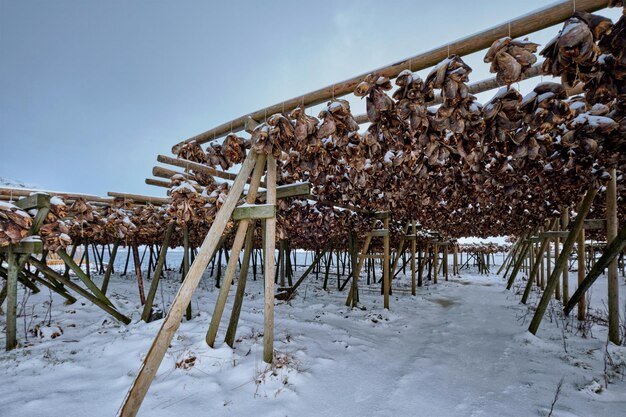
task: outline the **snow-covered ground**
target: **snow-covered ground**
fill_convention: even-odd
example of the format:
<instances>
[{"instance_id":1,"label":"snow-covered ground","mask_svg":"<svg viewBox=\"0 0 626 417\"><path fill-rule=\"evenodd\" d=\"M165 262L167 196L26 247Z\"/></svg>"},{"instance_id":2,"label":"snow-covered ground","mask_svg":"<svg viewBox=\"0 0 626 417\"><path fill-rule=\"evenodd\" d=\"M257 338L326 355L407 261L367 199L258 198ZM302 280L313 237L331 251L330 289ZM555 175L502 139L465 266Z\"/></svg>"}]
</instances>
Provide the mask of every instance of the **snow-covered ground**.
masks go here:
<instances>
[{"instance_id":1,"label":"snow-covered ground","mask_svg":"<svg viewBox=\"0 0 626 417\"><path fill-rule=\"evenodd\" d=\"M345 292L337 292L333 274L329 293L311 275L291 303L276 303L276 366L270 367L262 362L263 297L261 280L249 280L234 351L222 343L233 299L229 300L214 350L206 346L204 339L217 292L207 272L193 300L194 320L182 322L139 413L143 416L518 416L547 416L560 379L564 381L552 416L626 416L626 347L607 346L613 364L605 373L606 328L599 324L592 325L590 338L576 333L576 320L564 321L549 311L536 338L526 331L531 315L514 292L505 290L502 277L465 272L461 276L419 288L416 298L410 295L407 278L400 278L391 300L391 311L384 310L378 288L364 289L360 297L365 310L345 308ZM115 415L161 323L143 324L134 275L113 277L109 287L112 300L121 311L132 316L133 322L126 327L82 299L70 306L45 289L35 296L20 292L22 303L18 324L19 338L24 347L0 355L0 416L111 416ZM156 299L160 305L171 303L179 284L179 274L170 270ZM607 289L604 276L593 290L593 304L600 309ZM622 301L626 298L625 279L621 278ZM0 326L4 326L4 316L0 316ZM608 389L604 375L609 374Z\"/></svg>"}]
</instances>

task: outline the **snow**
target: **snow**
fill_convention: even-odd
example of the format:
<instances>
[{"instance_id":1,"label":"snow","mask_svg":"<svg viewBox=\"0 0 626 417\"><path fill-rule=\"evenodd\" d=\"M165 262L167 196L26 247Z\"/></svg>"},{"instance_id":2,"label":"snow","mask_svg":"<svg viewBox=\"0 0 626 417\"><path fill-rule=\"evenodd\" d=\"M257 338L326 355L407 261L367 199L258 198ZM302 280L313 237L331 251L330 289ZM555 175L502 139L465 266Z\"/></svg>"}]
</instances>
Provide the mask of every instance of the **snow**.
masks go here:
<instances>
[{"instance_id":1,"label":"snow","mask_svg":"<svg viewBox=\"0 0 626 417\"><path fill-rule=\"evenodd\" d=\"M519 303L519 295L504 289L505 283L497 274L481 275L463 269L462 276L419 288L416 297L411 296L409 278L400 273L391 298L391 311L383 310L378 284L367 287L362 274L361 310L344 307L346 292L337 292L334 268L326 292L312 274L291 303L276 302L275 347L280 367L271 368L262 362L263 280L249 278L234 350L222 343L232 301L230 297L214 350L205 346L204 337L218 292L207 271L192 302L195 318L181 324L138 415L155 417L176 415L281 416L546 416L560 378L565 379L553 416L620 416L626 405L626 384L616 374L607 389L603 380L606 328L595 324L590 338L562 331L562 320L548 312L536 337L526 331L533 310ZM138 320L141 312L134 276L122 277L115 273L108 287L114 305L134 320L126 327L83 299L70 306L45 289L27 297L20 288L19 300L27 300L19 318L18 338L26 346L0 355L0 416L110 416L115 415L162 321L146 324ZM170 304L180 284L180 276L171 269L156 297L159 307ZM600 307L606 298L606 280L604 276L592 287L591 304ZM607 348L615 363L625 363L626 348L611 345ZM176 269L183 253L173 250L168 257L169 266ZM123 267L126 249L121 248L116 263L118 269ZM570 288L575 288L576 272L570 273ZM624 280L620 278L622 294L626 294ZM27 325L34 331L23 334ZM46 313L51 299L50 318ZM298 251L300 265L304 254ZM299 265L297 276L305 269ZM100 285L101 275L94 279Z\"/></svg>"}]
</instances>

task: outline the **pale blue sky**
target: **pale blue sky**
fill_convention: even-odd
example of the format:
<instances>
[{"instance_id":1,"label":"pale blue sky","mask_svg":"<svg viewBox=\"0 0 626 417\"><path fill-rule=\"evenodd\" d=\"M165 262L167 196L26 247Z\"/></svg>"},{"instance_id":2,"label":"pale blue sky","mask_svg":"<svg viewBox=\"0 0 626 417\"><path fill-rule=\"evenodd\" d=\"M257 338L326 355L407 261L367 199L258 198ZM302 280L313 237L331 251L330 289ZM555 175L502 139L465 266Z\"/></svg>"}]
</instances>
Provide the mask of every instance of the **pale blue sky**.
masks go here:
<instances>
[{"instance_id":1,"label":"pale blue sky","mask_svg":"<svg viewBox=\"0 0 626 417\"><path fill-rule=\"evenodd\" d=\"M34 183L48 189L103 194L110 190L162 195L166 190L145 185L159 153L169 154L171 145L233 118L424 51L545 6L545 0L439 1L319 1L311 2L279 1L176 1L0 0L0 176ZM473 82L490 76L480 53L465 59L474 69ZM559 31L554 27L531 36L531 40L544 44ZM601 13L616 19L618 11ZM357 100L357 114L363 105Z\"/></svg>"}]
</instances>

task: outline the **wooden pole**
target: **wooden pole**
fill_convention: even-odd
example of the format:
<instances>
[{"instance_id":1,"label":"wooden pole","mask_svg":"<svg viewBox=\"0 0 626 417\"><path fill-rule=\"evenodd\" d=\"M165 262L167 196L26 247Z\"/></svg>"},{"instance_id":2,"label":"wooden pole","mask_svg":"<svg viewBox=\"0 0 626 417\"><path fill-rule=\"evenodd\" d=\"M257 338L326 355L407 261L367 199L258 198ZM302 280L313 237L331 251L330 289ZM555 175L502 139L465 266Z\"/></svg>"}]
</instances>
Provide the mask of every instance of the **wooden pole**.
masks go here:
<instances>
[{"instance_id":1,"label":"wooden pole","mask_svg":"<svg viewBox=\"0 0 626 417\"><path fill-rule=\"evenodd\" d=\"M132 245L133 258L135 269L139 295L140 299L141 305L145 305L145 298L143 282L141 266L141 261L139 256L138 245Z\"/></svg>"},{"instance_id":2,"label":"wooden pole","mask_svg":"<svg viewBox=\"0 0 626 417\"><path fill-rule=\"evenodd\" d=\"M112 306L112 303L110 301L100 290L93 282L82 270L67 253L64 249L60 249L56 252L62 260L68 265L77 276L89 289L93 294L96 297L106 304Z\"/></svg>"},{"instance_id":3,"label":"wooden pole","mask_svg":"<svg viewBox=\"0 0 626 417\"><path fill-rule=\"evenodd\" d=\"M567 262L567 266L563 270L563 285L561 286L562 290L563 304L567 304L569 300L569 253L568 255ZM567 230L567 226L569 226L569 210L567 207L563 207L561 215L561 225L560 230Z\"/></svg>"},{"instance_id":4,"label":"wooden pole","mask_svg":"<svg viewBox=\"0 0 626 417\"><path fill-rule=\"evenodd\" d=\"M80 295L93 303L118 320L126 324L130 323L131 319L123 315L109 304L106 303L66 277L57 273L39 260L31 256L28 261L44 274L50 278L60 282Z\"/></svg>"},{"instance_id":5,"label":"wooden pole","mask_svg":"<svg viewBox=\"0 0 626 417\"><path fill-rule=\"evenodd\" d=\"M383 277L384 299L384 308L389 310L389 295L391 286L390 273L390 238L388 232L383 238L384 251L383 258ZM384 229L389 230L389 217L388 215L383 219Z\"/></svg>"},{"instance_id":6,"label":"wooden pole","mask_svg":"<svg viewBox=\"0 0 626 417\"><path fill-rule=\"evenodd\" d=\"M607 275L608 281L608 309L609 341L617 345L621 344L620 335L619 291L619 285L617 265L617 258L614 257L612 261L608 264L608 271ZM609 170L611 177L607 184L606 193L606 230L607 244L613 241L617 235L618 231L616 178L617 176L615 166Z\"/></svg>"},{"instance_id":7,"label":"wooden pole","mask_svg":"<svg viewBox=\"0 0 626 417\"><path fill-rule=\"evenodd\" d=\"M412 295L415 296L416 294L416 240L415 236L411 242L411 283ZM413 234L416 235L416 220L412 220L412 226Z\"/></svg>"},{"instance_id":8,"label":"wooden pole","mask_svg":"<svg viewBox=\"0 0 626 417\"><path fill-rule=\"evenodd\" d=\"M249 219L242 219L239 222L231 251L232 256L229 259L220 290L208 330L205 339L208 346L214 347L215 340L228 295L236 269L240 252L242 248L251 223ZM252 178L246 199L246 204L255 204L258 189L261 178L265 170L264 156L259 156L252 175ZM283 261L286 255L283 252Z\"/></svg>"},{"instance_id":9,"label":"wooden pole","mask_svg":"<svg viewBox=\"0 0 626 417\"><path fill-rule=\"evenodd\" d=\"M116 239L114 243L112 251L109 257L109 259L103 280L101 289L102 293L106 295L110 278L112 272L114 267L114 263L118 248L119 247L120 239Z\"/></svg>"},{"instance_id":10,"label":"wooden pole","mask_svg":"<svg viewBox=\"0 0 626 417\"><path fill-rule=\"evenodd\" d=\"M585 277L586 265L586 259L585 232L584 227L579 233L577 237L577 247L578 269L577 273L578 283L578 289L582 284ZM582 297L578 303L578 313L577 317L579 321L584 321L586 314L586 300ZM577 289L575 293L579 290Z\"/></svg>"},{"instance_id":11,"label":"wooden pole","mask_svg":"<svg viewBox=\"0 0 626 417\"><path fill-rule=\"evenodd\" d=\"M251 253L253 249L253 242L255 226L255 221L251 221L248 226L246 237L243 259L239 275L234 302L228 327L226 333L225 340L226 344L232 348L234 347L235 338L245 291L247 277L250 261ZM265 163L260 165L264 167Z\"/></svg>"},{"instance_id":12,"label":"wooden pole","mask_svg":"<svg viewBox=\"0 0 626 417\"><path fill-rule=\"evenodd\" d=\"M274 354L273 349L274 325L274 280L273 282L274 268L275 236L276 226L276 218L271 218L265 220L265 280L264 284L265 288L264 313L264 347L263 358L266 363L272 363ZM266 203L276 205L276 162L273 156L269 155L267 158L267 172L266 176L267 188Z\"/></svg>"},{"instance_id":13,"label":"wooden pole","mask_svg":"<svg viewBox=\"0 0 626 417\"><path fill-rule=\"evenodd\" d=\"M587 192L579 208L577 217L573 224L572 228L568 237L563 245L563 252L555 264L552 274L549 278L544 292L538 305L534 316L529 327L529 331L533 334L536 334L556 286L556 280L560 279L563 269L566 265L567 259L567 252L571 251L577 236L584 227L584 220L592 205L598 190L594 185Z\"/></svg>"},{"instance_id":14,"label":"wooden pole","mask_svg":"<svg viewBox=\"0 0 626 417\"><path fill-rule=\"evenodd\" d=\"M121 417L132 417L136 415L172 339L179 325L185 310L188 305L205 269L215 250L224 230L241 195L247 179L254 166L256 159L254 152L248 152L237 177L224 203L218 212L201 247L194 261L173 302L169 312L163 322L150 349L147 354L139 371L122 405L119 415Z\"/></svg>"},{"instance_id":15,"label":"wooden pole","mask_svg":"<svg viewBox=\"0 0 626 417\"><path fill-rule=\"evenodd\" d=\"M570 299L563 312L568 315L576 304L579 304L579 309L582 302L584 306L584 294L592 285L613 260L616 259L626 246L626 226L624 226L617 235L606 248L604 252L596 264L589 273L579 284L577 289Z\"/></svg>"},{"instance_id":16,"label":"wooden pole","mask_svg":"<svg viewBox=\"0 0 626 417\"><path fill-rule=\"evenodd\" d=\"M359 259L356 268L356 274L354 275L358 281L360 274L361 268L362 270L364 260L367 259L366 256L372 239L372 235L368 234L364 242L363 247L359 256ZM348 295L346 302L346 306L350 306L354 307L359 300L353 300L354 292L355 291L351 290ZM369 267L369 261L368 263L368 269ZM357 294L358 292L358 286L357 288ZM369 275L369 268L368 273Z\"/></svg>"},{"instance_id":17,"label":"wooden pole","mask_svg":"<svg viewBox=\"0 0 626 417\"><path fill-rule=\"evenodd\" d=\"M183 260L182 277L181 281L186 277L189 271L190 267L190 256L189 252L190 248L189 235L188 225L186 223L183 227L183 249L184 251L183 256ZM192 310L191 299L187 306L185 313L185 317L188 321L192 319ZM220 258L220 262L218 265L218 276L221 269L221 256Z\"/></svg>"},{"instance_id":18,"label":"wooden pole","mask_svg":"<svg viewBox=\"0 0 626 417\"><path fill-rule=\"evenodd\" d=\"M175 225L173 221L168 224L168 225L166 230L156 266L153 279L149 290L141 317L144 322L149 322L152 312L152 308L163 269L169 244ZM115 245L114 250L115 252Z\"/></svg>"},{"instance_id":19,"label":"wooden pole","mask_svg":"<svg viewBox=\"0 0 626 417\"><path fill-rule=\"evenodd\" d=\"M445 279L445 281L448 281L448 245L444 246L443 255L443 272Z\"/></svg>"},{"instance_id":20,"label":"wooden pole","mask_svg":"<svg viewBox=\"0 0 626 417\"><path fill-rule=\"evenodd\" d=\"M352 78L282 102L237 118L179 143L171 149L175 153L182 144L194 141L200 144L212 141L226 134L239 132L244 129L249 120L261 120L270 115L291 110L299 106L310 107L353 92L356 87L368 74L373 73L390 78L395 78L403 70L419 71L435 65L452 54L462 56L483 50L490 47L495 40L507 36L515 38L555 25L571 17L573 10L572 1L562 1L542 8L536 11L450 43L379 69L372 70ZM592 12L607 7L607 0L576 0L576 11Z\"/></svg>"},{"instance_id":21,"label":"wooden pole","mask_svg":"<svg viewBox=\"0 0 626 417\"><path fill-rule=\"evenodd\" d=\"M6 350L8 351L17 347L16 316L17 318L17 290L18 268L18 255L13 252L11 245L9 245L8 255L7 253L8 269L7 282L6 286L7 292L6 330Z\"/></svg>"}]
</instances>

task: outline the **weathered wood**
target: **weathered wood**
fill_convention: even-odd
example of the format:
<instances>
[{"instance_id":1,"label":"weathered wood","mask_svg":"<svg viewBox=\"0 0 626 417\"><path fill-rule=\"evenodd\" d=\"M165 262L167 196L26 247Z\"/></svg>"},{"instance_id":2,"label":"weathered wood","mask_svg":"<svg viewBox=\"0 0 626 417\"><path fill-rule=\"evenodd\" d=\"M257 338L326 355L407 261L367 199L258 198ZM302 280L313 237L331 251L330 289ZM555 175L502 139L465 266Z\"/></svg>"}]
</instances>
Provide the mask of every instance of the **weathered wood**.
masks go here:
<instances>
[{"instance_id":1,"label":"weathered wood","mask_svg":"<svg viewBox=\"0 0 626 417\"><path fill-rule=\"evenodd\" d=\"M569 234L570 233L566 230L558 230L560 231L553 230L549 230L538 234L540 239L547 238L551 238L549 239L556 238L567 238Z\"/></svg>"},{"instance_id":2,"label":"weathered wood","mask_svg":"<svg viewBox=\"0 0 626 417\"><path fill-rule=\"evenodd\" d=\"M577 237L577 260L578 262L577 279L578 289L583 284L585 276L586 252L585 236L585 232L584 227L579 233ZM586 300L583 298L581 298L578 303L578 312L577 317L579 321L584 321L586 314Z\"/></svg>"},{"instance_id":3,"label":"weathered wood","mask_svg":"<svg viewBox=\"0 0 626 417\"><path fill-rule=\"evenodd\" d=\"M108 192L107 195L114 198L122 198L126 200L130 200L134 202L144 203L148 203L156 205L160 205L167 204L171 202L171 198L167 198L152 196L148 196L144 195L127 193L117 192Z\"/></svg>"},{"instance_id":4,"label":"weathered wood","mask_svg":"<svg viewBox=\"0 0 626 417\"><path fill-rule=\"evenodd\" d=\"M564 304L567 304L569 300L569 267L566 266L563 270L562 279L562 300ZM569 224L569 210L566 206L562 211L561 218L561 230L566 231ZM569 265L569 253L568 258L567 265Z\"/></svg>"},{"instance_id":5,"label":"weathered wood","mask_svg":"<svg viewBox=\"0 0 626 417\"><path fill-rule=\"evenodd\" d=\"M230 319L225 338L225 343L232 348L234 347L235 338L241 310L244 298L251 253L253 249L253 245L255 222L249 222L246 238L243 259L237 284L236 292Z\"/></svg>"},{"instance_id":6,"label":"weathered wood","mask_svg":"<svg viewBox=\"0 0 626 417\"><path fill-rule=\"evenodd\" d=\"M608 335L609 341L617 345L621 344L620 329L619 285L616 252L615 255L607 267L608 293ZM611 177L607 183L606 194L606 238L607 242L612 242L616 237L618 233L617 202L617 189L616 180L617 176L615 167L611 167L609 171Z\"/></svg>"},{"instance_id":7,"label":"weathered wood","mask_svg":"<svg viewBox=\"0 0 626 417\"><path fill-rule=\"evenodd\" d=\"M386 229L381 229L373 230L370 232L369 233L370 236L375 237L389 237L389 230L385 228Z\"/></svg>"},{"instance_id":8,"label":"weathered wood","mask_svg":"<svg viewBox=\"0 0 626 417\"><path fill-rule=\"evenodd\" d=\"M224 203L218 212L183 283L180 288L162 325L158 332L124 401L119 413L120 417L132 417L136 415L172 339L179 325L185 310L188 305L205 269L215 250L224 230L241 195L247 179L255 164L256 156L253 152L249 152L235 181L232 186Z\"/></svg>"},{"instance_id":9,"label":"weathered wood","mask_svg":"<svg viewBox=\"0 0 626 417\"><path fill-rule=\"evenodd\" d=\"M372 255L367 255L371 241L372 241L372 236L368 234L365 239L361 253L359 256L358 262L356 268L356 275L354 275L358 281L360 275L365 259L371 259ZM346 302L346 306L356 306L356 302L359 300L353 300L354 293L350 291L347 298Z\"/></svg>"},{"instance_id":10,"label":"weathered wood","mask_svg":"<svg viewBox=\"0 0 626 417\"><path fill-rule=\"evenodd\" d=\"M608 266L611 262L615 260L626 247L626 226L624 226L612 241L607 246L602 255L588 274L579 284L577 289L568 302L564 309L564 312L567 316L575 306L584 300L584 296L586 292Z\"/></svg>"},{"instance_id":11,"label":"weathered wood","mask_svg":"<svg viewBox=\"0 0 626 417\"><path fill-rule=\"evenodd\" d=\"M102 283L101 289L102 293L106 295L110 278L112 272L114 267L114 263L117 253L120 242L120 238L117 238L114 243L112 251L109 257L109 260Z\"/></svg>"},{"instance_id":12,"label":"weathered wood","mask_svg":"<svg viewBox=\"0 0 626 417\"><path fill-rule=\"evenodd\" d=\"M246 203L248 204L237 207L233 212L232 220L239 221L237 220L263 219L274 218L276 215L276 206L271 204L260 204Z\"/></svg>"},{"instance_id":13,"label":"weathered wood","mask_svg":"<svg viewBox=\"0 0 626 417\"><path fill-rule=\"evenodd\" d=\"M28 260L29 262L45 275L52 279L60 282L83 297L90 301L115 318L125 324L129 324L132 320L121 313L110 304L104 302L80 286L64 276L59 274L50 268L44 263L37 259L31 256Z\"/></svg>"},{"instance_id":14,"label":"weathered wood","mask_svg":"<svg viewBox=\"0 0 626 417\"><path fill-rule=\"evenodd\" d=\"M282 292L286 291L293 294L302 283L307 276L311 273L316 266L318 266L320 261L324 256L330 249L336 240L333 238L326 243L322 249L322 250L317 253L311 264L294 284L292 287L286 288L281 288L278 290ZM291 298L291 296L287 296L287 299Z\"/></svg>"},{"instance_id":15,"label":"weathered wood","mask_svg":"<svg viewBox=\"0 0 626 417\"><path fill-rule=\"evenodd\" d=\"M521 301L522 303L526 304L527 301L530 294L533 283L535 280L539 269L541 265L541 260L545 252L549 241L547 237L542 239L541 245L536 253L536 256L534 260L531 265L531 269Z\"/></svg>"},{"instance_id":16,"label":"weathered wood","mask_svg":"<svg viewBox=\"0 0 626 417\"><path fill-rule=\"evenodd\" d=\"M66 304L72 304L78 300L66 291L62 284L57 285L57 281L52 280L48 281L33 273L26 268L22 270L23 274L29 277L33 280L45 286L54 292L62 296L67 300Z\"/></svg>"},{"instance_id":17,"label":"weathered wood","mask_svg":"<svg viewBox=\"0 0 626 417\"><path fill-rule=\"evenodd\" d=\"M59 249L56 253L70 268L83 283L87 286L94 296L100 300L104 303L112 306L112 303L83 271L67 253L64 249Z\"/></svg>"},{"instance_id":18,"label":"weathered wood","mask_svg":"<svg viewBox=\"0 0 626 417\"><path fill-rule=\"evenodd\" d=\"M584 220L592 205L598 190L595 186L588 190L579 208L576 219L573 224L568 237L563 244L563 251L557 260L553 271L547 282L545 290L540 300L528 330L533 334L536 334L545 312L556 286L556 280L560 279L562 273L562 269L566 266L567 258L567 252L571 251L579 232L583 230Z\"/></svg>"},{"instance_id":19,"label":"weathered wood","mask_svg":"<svg viewBox=\"0 0 626 417\"><path fill-rule=\"evenodd\" d=\"M37 192L27 196L15 201L14 205L18 207L23 210L27 211L34 208L38 209L41 208L50 208L50 195L43 193Z\"/></svg>"},{"instance_id":20,"label":"weathered wood","mask_svg":"<svg viewBox=\"0 0 626 417\"><path fill-rule=\"evenodd\" d=\"M239 222L231 250L232 254L228 262L223 280L210 323L205 339L208 346L214 347L215 340L230 288L232 283L240 253L245 240L250 222L250 217L243 217ZM251 178L250 185L246 199L246 204L252 204L256 199L256 195L261 178L265 170L263 156L259 156ZM258 217L263 219L274 218L275 214L275 205L267 205L272 209L271 211L274 215L270 217ZM233 213L233 218L234 214L237 209Z\"/></svg>"},{"instance_id":21,"label":"weathered wood","mask_svg":"<svg viewBox=\"0 0 626 417\"><path fill-rule=\"evenodd\" d=\"M416 294L416 240L412 240L411 243L411 291L413 296L417 295ZM412 227L414 234L416 230L416 221L412 219ZM456 261L456 256L455 259Z\"/></svg>"},{"instance_id":22,"label":"weathered wood","mask_svg":"<svg viewBox=\"0 0 626 417\"><path fill-rule=\"evenodd\" d=\"M141 305L145 305L145 298L143 281L142 272L142 263L139 256L138 245L132 245L133 258L135 269L139 295L140 299Z\"/></svg>"},{"instance_id":23,"label":"weathered wood","mask_svg":"<svg viewBox=\"0 0 626 417\"><path fill-rule=\"evenodd\" d=\"M306 197L310 196L311 188L311 184L308 182L302 182L298 183L281 185L276 187L276 198L281 199L295 197ZM263 190L258 192L257 197L258 195L259 200L264 201L266 192Z\"/></svg>"},{"instance_id":24,"label":"weathered wood","mask_svg":"<svg viewBox=\"0 0 626 417\"><path fill-rule=\"evenodd\" d=\"M26 241L22 241L18 243L0 247L0 253L8 253L10 249L14 254L21 254L42 253L43 245L41 240L30 240Z\"/></svg>"},{"instance_id":25,"label":"weathered wood","mask_svg":"<svg viewBox=\"0 0 626 417\"><path fill-rule=\"evenodd\" d=\"M150 178L146 178L145 181L146 184L149 185L165 188L169 189L171 186L171 182L169 181L164 181Z\"/></svg>"},{"instance_id":26,"label":"weathered wood","mask_svg":"<svg viewBox=\"0 0 626 417\"><path fill-rule=\"evenodd\" d=\"M389 225L389 213L385 213L388 215L383 219L384 230L387 234L383 234L383 246L384 250L383 267L383 278L384 300L384 308L389 310L389 297L391 289L390 264L390 248ZM373 231L372 234L374 237L376 231Z\"/></svg>"},{"instance_id":27,"label":"weathered wood","mask_svg":"<svg viewBox=\"0 0 626 417\"><path fill-rule=\"evenodd\" d=\"M356 87L368 74L373 73L390 78L394 78L403 70L419 71L435 65L452 54L462 56L486 49L497 39L507 36L516 38L557 24L572 16L573 6L571 1L561 1L509 21L423 53L375 70L371 70L352 78L256 111L226 122L214 128L176 144L172 149L174 153L182 144L194 141L200 144L209 142L231 132L238 132L244 129L246 121L250 118L260 121L275 113L289 111L299 106L310 107L353 92ZM604 8L607 4L607 0L576 0L576 10L591 12Z\"/></svg>"},{"instance_id":28,"label":"weathered wood","mask_svg":"<svg viewBox=\"0 0 626 417\"><path fill-rule=\"evenodd\" d=\"M273 279L274 271L274 256L275 250L276 218L265 219L265 239L264 243L265 249L265 275L264 288L265 292L264 301L264 343L263 360L267 363L272 363L274 354L273 349L274 325L274 283ZM267 184L266 201L269 204L276 204L276 162L273 156L269 155L267 158L267 169L266 180Z\"/></svg>"},{"instance_id":29,"label":"weathered wood","mask_svg":"<svg viewBox=\"0 0 626 417\"><path fill-rule=\"evenodd\" d=\"M17 329L16 325L17 307L17 290L18 268L18 255L10 249L12 245L9 245L9 249L7 254L8 270L6 289L7 289L7 300L6 323L6 341L5 345L7 351L11 350L17 347Z\"/></svg>"},{"instance_id":30,"label":"weathered wood","mask_svg":"<svg viewBox=\"0 0 626 417\"><path fill-rule=\"evenodd\" d=\"M173 221L168 224L165 232L154 274L143 309L141 319L146 322L149 322L152 313L152 309L158 286L162 273L170 241L175 225ZM114 253L116 249L114 245Z\"/></svg>"},{"instance_id":31,"label":"weathered wood","mask_svg":"<svg viewBox=\"0 0 626 417\"><path fill-rule=\"evenodd\" d=\"M521 244L519 252L516 255L518 260L515 260L513 269L507 283L507 287L506 288L510 290L514 282L518 272L520 269L524 260L527 255L528 251L532 244L531 239L524 239Z\"/></svg>"}]
</instances>

